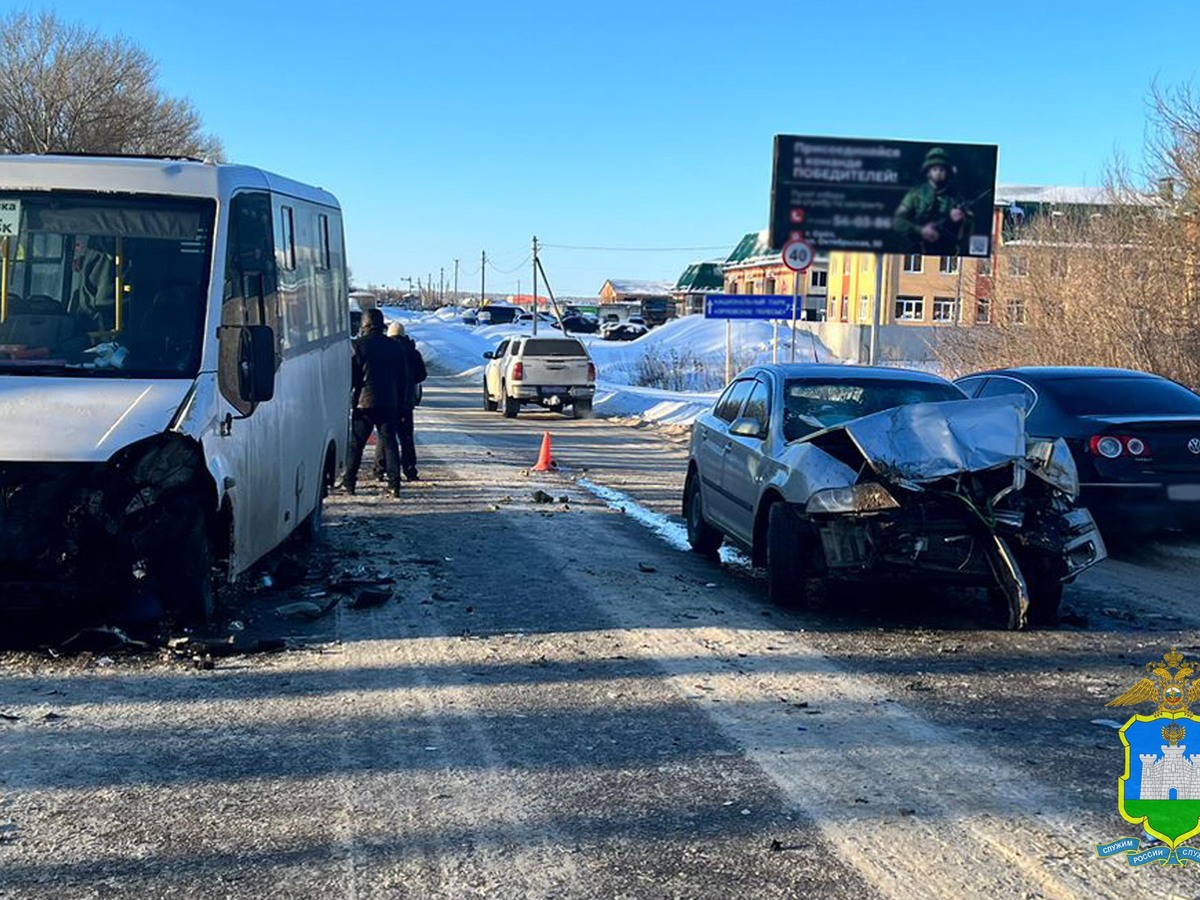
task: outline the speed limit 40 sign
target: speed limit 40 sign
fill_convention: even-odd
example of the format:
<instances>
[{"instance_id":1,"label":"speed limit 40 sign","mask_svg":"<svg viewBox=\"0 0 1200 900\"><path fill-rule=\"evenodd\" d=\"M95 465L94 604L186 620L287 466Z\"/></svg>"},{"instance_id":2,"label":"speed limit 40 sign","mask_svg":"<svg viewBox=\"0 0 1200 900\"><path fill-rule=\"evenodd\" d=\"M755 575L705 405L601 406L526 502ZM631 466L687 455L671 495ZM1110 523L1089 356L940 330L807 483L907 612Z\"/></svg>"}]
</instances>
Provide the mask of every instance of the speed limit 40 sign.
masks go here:
<instances>
[{"instance_id":1,"label":"speed limit 40 sign","mask_svg":"<svg viewBox=\"0 0 1200 900\"><path fill-rule=\"evenodd\" d=\"M782 247L782 261L790 269L797 272L801 272L807 269L814 260L815 252L811 244L803 240L790 240Z\"/></svg>"}]
</instances>

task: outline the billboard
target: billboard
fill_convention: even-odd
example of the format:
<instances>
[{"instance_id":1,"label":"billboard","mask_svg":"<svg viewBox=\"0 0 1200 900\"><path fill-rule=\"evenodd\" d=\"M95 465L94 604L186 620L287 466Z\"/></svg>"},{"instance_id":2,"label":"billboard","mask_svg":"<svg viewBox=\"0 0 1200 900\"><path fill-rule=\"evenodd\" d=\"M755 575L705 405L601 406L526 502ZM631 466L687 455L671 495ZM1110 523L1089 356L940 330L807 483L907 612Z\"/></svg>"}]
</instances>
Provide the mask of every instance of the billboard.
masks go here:
<instances>
[{"instance_id":1,"label":"billboard","mask_svg":"<svg viewBox=\"0 0 1200 900\"><path fill-rule=\"evenodd\" d=\"M997 147L992 145L775 135L769 244L777 249L793 237L801 237L820 249L875 253L986 257L991 254Z\"/></svg>"}]
</instances>

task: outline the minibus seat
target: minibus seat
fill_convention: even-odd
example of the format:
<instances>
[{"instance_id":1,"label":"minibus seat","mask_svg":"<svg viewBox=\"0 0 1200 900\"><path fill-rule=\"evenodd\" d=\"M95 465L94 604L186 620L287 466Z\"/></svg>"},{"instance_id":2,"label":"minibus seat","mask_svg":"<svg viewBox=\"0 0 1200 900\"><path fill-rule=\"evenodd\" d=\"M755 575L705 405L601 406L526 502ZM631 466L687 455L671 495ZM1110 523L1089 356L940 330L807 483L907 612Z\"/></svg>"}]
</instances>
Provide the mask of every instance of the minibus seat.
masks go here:
<instances>
[{"instance_id":1,"label":"minibus seat","mask_svg":"<svg viewBox=\"0 0 1200 900\"><path fill-rule=\"evenodd\" d=\"M62 304L54 298L47 295L41 295L35 294L23 299L18 299L14 302L10 297L8 313L13 314L54 315L64 315L66 311Z\"/></svg>"},{"instance_id":2,"label":"minibus seat","mask_svg":"<svg viewBox=\"0 0 1200 900\"><path fill-rule=\"evenodd\" d=\"M131 349L153 363L175 366L185 364L194 349L192 326L202 314L200 293L193 285L169 285L156 292L137 323L136 331L129 338Z\"/></svg>"},{"instance_id":3,"label":"minibus seat","mask_svg":"<svg viewBox=\"0 0 1200 900\"><path fill-rule=\"evenodd\" d=\"M72 317L65 314L52 315L17 313L0 322L0 345L15 345L27 348L43 348L48 351L53 351L71 338L75 331L75 323Z\"/></svg>"}]
</instances>

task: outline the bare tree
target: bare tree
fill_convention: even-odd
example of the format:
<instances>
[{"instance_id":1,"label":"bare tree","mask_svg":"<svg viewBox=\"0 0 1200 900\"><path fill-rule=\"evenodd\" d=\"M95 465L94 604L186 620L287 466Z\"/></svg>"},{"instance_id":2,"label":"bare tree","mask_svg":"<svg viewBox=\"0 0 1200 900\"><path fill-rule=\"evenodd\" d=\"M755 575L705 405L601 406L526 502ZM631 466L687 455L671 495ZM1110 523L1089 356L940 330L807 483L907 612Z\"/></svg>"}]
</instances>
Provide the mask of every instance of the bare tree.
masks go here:
<instances>
[{"instance_id":1,"label":"bare tree","mask_svg":"<svg viewBox=\"0 0 1200 900\"><path fill-rule=\"evenodd\" d=\"M218 139L202 132L200 118L188 101L165 96L156 86L157 65L145 51L121 37L105 38L95 31L62 22L52 13L16 12L0 20L0 151L14 153L73 152L194 156L220 160L223 150Z\"/></svg>"},{"instance_id":2,"label":"bare tree","mask_svg":"<svg viewBox=\"0 0 1200 900\"><path fill-rule=\"evenodd\" d=\"M1043 209L1007 234L991 279L992 323L949 333L936 351L941 361L952 373L1015 365L1093 365L1125 367L1155 372L1200 388L1200 294L1197 290L1197 265L1200 260L1200 103L1190 88L1165 91L1155 86L1151 91L1147 171L1135 179L1126 163L1115 159L1107 173L1104 204Z\"/></svg>"}]
</instances>

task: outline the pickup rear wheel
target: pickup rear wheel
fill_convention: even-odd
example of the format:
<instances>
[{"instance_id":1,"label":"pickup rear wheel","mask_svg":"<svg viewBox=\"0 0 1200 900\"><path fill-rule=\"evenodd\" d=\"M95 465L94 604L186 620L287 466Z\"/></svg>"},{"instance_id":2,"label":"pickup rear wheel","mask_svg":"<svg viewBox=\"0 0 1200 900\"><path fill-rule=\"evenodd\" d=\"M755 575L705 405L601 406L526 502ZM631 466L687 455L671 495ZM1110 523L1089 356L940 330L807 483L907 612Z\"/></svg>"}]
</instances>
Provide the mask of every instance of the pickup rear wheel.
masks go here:
<instances>
[{"instance_id":1,"label":"pickup rear wheel","mask_svg":"<svg viewBox=\"0 0 1200 900\"><path fill-rule=\"evenodd\" d=\"M490 395L488 389L486 379L486 377L483 382L483 409L486 411L493 412L497 410L498 406L497 401L493 400Z\"/></svg>"},{"instance_id":2,"label":"pickup rear wheel","mask_svg":"<svg viewBox=\"0 0 1200 900\"><path fill-rule=\"evenodd\" d=\"M687 536L690 545L695 552L714 560L718 558L719 550L723 540L723 534L708 524L704 516L703 503L698 475L693 474L688 477L684 495L684 514L687 526Z\"/></svg>"},{"instance_id":3,"label":"pickup rear wheel","mask_svg":"<svg viewBox=\"0 0 1200 900\"><path fill-rule=\"evenodd\" d=\"M799 515L794 508L782 501L771 505L768 515L767 538L767 569L768 597L772 603L782 606L803 607L807 603L803 558L804 528Z\"/></svg>"},{"instance_id":4,"label":"pickup rear wheel","mask_svg":"<svg viewBox=\"0 0 1200 900\"><path fill-rule=\"evenodd\" d=\"M584 419L591 418L593 413L593 403L591 399L581 400L574 401L572 405L574 418L579 419Z\"/></svg>"},{"instance_id":5,"label":"pickup rear wheel","mask_svg":"<svg viewBox=\"0 0 1200 900\"><path fill-rule=\"evenodd\" d=\"M502 413L505 418L516 418L518 414L520 406L519 400L508 396L507 387L502 384L501 389L501 393Z\"/></svg>"}]
</instances>

